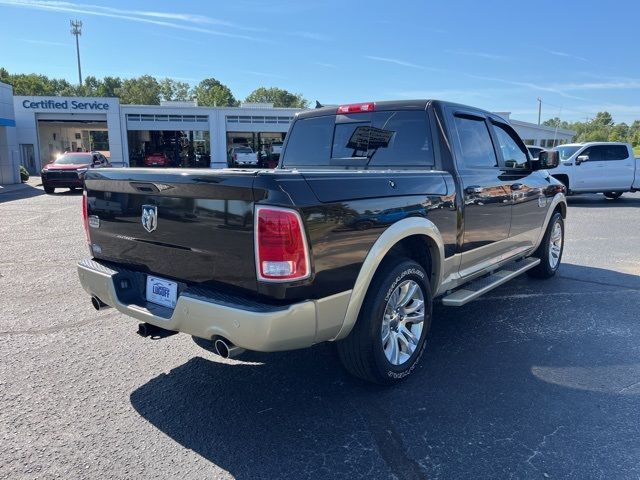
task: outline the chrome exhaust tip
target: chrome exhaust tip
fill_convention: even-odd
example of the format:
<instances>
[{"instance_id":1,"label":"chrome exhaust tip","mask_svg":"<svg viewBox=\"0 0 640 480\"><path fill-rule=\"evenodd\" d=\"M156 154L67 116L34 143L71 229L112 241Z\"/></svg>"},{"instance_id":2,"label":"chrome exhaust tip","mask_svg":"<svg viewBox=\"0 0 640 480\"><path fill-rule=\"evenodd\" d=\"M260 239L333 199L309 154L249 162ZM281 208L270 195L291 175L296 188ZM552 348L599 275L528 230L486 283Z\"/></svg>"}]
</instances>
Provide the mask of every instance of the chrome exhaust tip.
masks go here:
<instances>
[{"instance_id":1,"label":"chrome exhaust tip","mask_svg":"<svg viewBox=\"0 0 640 480\"><path fill-rule=\"evenodd\" d=\"M101 301L97 296L92 296L91 298L91 302L94 308L98 311L110 308L110 306Z\"/></svg>"},{"instance_id":2,"label":"chrome exhaust tip","mask_svg":"<svg viewBox=\"0 0 640 480\"><path fill-rule=\"evenodd\" d=\"M215 353L224 358L234 358L240 355L245 352L245 349L236 346L222 337L218 337L214 340L213 345Z\"/></svg>"}]
</instances>

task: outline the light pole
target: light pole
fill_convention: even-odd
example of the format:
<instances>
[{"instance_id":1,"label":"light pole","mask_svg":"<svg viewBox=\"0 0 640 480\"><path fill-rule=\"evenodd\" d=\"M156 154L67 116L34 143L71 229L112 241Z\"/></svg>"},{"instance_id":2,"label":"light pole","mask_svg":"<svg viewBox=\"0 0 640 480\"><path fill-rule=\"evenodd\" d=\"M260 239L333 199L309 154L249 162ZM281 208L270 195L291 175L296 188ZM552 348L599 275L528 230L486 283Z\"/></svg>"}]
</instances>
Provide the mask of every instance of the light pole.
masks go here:
<instances>
[{"instance_id":1,"label":"light pole","mask_svg":"<svg viewBox=\"0 0 640 480\"><path fill-rule=\"evenodd\" d=\"M75 36L76 40L77 57L78 71L79 85L82 86L82 81L81 66L79 48L79 37L82 33L82 22L78 20L70 20L71 30L71 34Z\"/></svg>"},{"instance_id":2,"label":"light pole","mask_svg":"<svg viewBox=\"0 0 640 480\"><path fill-rule=\"evenodd\" d=\"M541 122L541 114L542 100L541 98L537 98L538 104L539 102L538 109L538 126L540 126Z\"/></svg>"}]
</instances>

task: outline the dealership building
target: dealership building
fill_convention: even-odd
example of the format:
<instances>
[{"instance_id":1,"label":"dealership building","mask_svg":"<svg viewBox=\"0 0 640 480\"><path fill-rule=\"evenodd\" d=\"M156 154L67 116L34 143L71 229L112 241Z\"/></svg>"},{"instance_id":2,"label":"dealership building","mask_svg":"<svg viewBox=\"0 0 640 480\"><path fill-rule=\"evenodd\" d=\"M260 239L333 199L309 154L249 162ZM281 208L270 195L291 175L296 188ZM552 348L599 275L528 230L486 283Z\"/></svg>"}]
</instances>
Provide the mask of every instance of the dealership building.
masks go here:
<instances>
[{"instance_id":1,"label":"dealership building","mask_svg":"<svg viewBox=\"0 0 640 480\"><path fill-rule=\"evenodd\" d=\"M16 183L18 165L22 165L32 174L38 174L43 165L52 161L61 153L68 151L86 151L95 150L107 152L113 166L142 167L145 156L156 153L165 154L174 166L187 167L222 168L227 167L227 152L234 144L249 145L257 152L267 150L272 143L282 141L296 112L301 109L274 108L271 104L244 104L240 107L199 107L193 102L164 102L156 106L120 104L118 98L12 96L10 87L0 83L0 183ZM539 126L531 123L509 120L527 144L548 146L569 141L576 132Z\"/></svg>"}]
</instances>

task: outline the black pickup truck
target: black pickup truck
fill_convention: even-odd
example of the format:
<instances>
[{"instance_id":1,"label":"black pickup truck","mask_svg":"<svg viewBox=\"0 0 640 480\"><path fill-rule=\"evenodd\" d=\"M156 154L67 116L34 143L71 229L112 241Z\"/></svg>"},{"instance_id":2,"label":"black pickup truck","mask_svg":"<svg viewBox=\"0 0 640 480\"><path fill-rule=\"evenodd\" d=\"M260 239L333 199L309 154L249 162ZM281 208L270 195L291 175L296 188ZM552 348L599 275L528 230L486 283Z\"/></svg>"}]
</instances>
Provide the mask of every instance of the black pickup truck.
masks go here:
<instances>
[{"instance_id":1,"label":"black pickup truck","mask_svg":"<svg viewBox=\"0 0 640 480\"><path fill-rule=\"evenodd\" d=\"M531 159L523 142L503 118L475 108L438 101L424 100L355 104L298 113L287 137L278 168L270 170L192 170L112 169L86 172L83 216L92 258L78 263L80 280L96 308L112 307L142 322L143 327L190 334L213 342L213 350L223 356L234 356L246 349L268 352L308 347L319 342L334 341L342 363L353 375L379 383L394 383L412 372L424 352L435 298L447 306L458 307L526 271L536 277L552 277L560 265L564 241L565 187L546 172L558 164L557 152L543 152L537 160Z\"/></svg>"}]
</instances>

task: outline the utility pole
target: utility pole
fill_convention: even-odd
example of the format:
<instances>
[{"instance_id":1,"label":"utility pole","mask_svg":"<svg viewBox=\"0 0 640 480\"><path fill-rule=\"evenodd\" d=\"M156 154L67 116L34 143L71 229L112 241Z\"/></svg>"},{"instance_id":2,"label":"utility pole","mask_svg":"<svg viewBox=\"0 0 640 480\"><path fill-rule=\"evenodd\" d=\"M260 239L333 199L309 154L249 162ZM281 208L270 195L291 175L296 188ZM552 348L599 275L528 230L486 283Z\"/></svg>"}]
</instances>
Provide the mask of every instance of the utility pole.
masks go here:
<instances>
[{"instance_id":1,"label":"utility pole","mask_svg":"<svg viewBox=\"0 0 640 480\"><path fill-rule=\"evenodd\" d=\"M79 47L79 37L82 33L82 22L78 20L70 20L71 30L71 34L75 36L76 41L77 57L78 71L79 85L82 86L82 80L81 67Z\"/></svg>"},{"instance_id":2,"label":"utility pole","mask_svg":"<svg viewBox=\"0 0 640 480\"><path fill-rule=\"evenodd\" d=\"M537 100L539 104L538 107L538 127L541 123L541 113L542 99L538 97Z\"/></svg>"}]
</instances>

